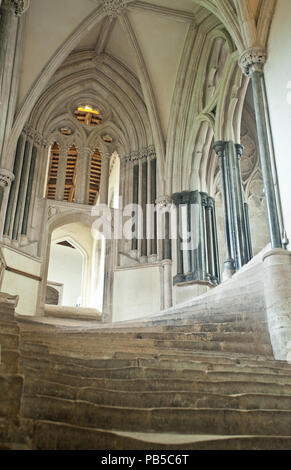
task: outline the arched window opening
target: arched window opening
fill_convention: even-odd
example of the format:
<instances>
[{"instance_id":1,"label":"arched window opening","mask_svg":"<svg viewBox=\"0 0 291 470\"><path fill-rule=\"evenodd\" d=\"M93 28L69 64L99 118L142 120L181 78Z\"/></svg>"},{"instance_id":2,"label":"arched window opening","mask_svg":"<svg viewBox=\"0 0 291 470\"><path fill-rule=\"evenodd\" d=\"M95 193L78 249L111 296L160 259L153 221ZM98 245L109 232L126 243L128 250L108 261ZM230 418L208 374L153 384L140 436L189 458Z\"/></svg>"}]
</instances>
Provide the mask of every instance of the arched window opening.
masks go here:
<instances>
[{"instance_id":1,"label":"arched window opening","mask_svg":"<svg viewBox=\"0 0 291 470\"><path fill-rule=\"evenodd\" d=\"M96 149L91 158L90 171L89 193L88 198L88 204L90 205L94 205L97 203L97 199L99 194L101 178L101 164L102 158L100 153L98 149Z\"/></svg>"},{"instance_id":2,"label":"arched window opening","mask_svg":"<svg viewBox=\"0 0 291 470\"><path fill-rule=\"evenodd\" d=\"M60 151L59 145L56 142L51 146L50 151L50 157L48 173L47 185L46 196L47 199L52 199L54 200L56 196L56 189L59 165Z\"/></svg>"},{"instance_id":3,"label":"arched window opening","mask_svg":"<svg viewBox=\"0 0 291 470\"><path fill-rule=\"evenodd\" d=\"M63 198L65 201L72 202L74 197L76 185L76 175L77 161L78 155L77 148L73 145L69 150L68 152L66 170L65 177L64 196Z\"/></svg>"}]
</instances>

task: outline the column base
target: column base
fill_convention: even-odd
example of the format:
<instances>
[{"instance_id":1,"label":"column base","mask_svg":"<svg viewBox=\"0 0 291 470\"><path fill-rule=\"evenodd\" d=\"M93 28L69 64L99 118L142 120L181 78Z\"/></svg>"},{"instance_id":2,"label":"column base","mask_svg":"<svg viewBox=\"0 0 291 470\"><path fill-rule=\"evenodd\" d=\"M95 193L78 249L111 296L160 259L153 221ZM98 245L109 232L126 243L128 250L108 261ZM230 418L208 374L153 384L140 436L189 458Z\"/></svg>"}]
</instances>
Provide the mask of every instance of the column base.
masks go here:
<instances>
[{"instance_id":1,"label":"column base","mask_svg":"<svg viewBox=\"0 0 291 470\"><path fill-rule=\"evenodd\" d=\"M164 310L171 308L173 305L173 299L172 278L172 260L168 259L162 261L163 271L163 306Z\"/></svg>"},{"instance_id":2,"label":"column base","mask_svg":"<svg viewBox=\"0 0 291 470\"><path fill-rule=\"evenodd\" d=\"M224 263L223 280L224 281L230 279L236 271L234 261L233 259L229 258Z\"/></svg>"},{"instance_id":3,"label":"column base","mask_svg":"<svg viewBox=\"0 0 291 470\"><path fill-rule=\"evenodd\" d=\"M291 252L283 249L274 249L263 255L264 273L264 292L268 326L274 357L277 360L288 361L288 354L290 360L291 340Z\"/></svg>"}]
</instances>

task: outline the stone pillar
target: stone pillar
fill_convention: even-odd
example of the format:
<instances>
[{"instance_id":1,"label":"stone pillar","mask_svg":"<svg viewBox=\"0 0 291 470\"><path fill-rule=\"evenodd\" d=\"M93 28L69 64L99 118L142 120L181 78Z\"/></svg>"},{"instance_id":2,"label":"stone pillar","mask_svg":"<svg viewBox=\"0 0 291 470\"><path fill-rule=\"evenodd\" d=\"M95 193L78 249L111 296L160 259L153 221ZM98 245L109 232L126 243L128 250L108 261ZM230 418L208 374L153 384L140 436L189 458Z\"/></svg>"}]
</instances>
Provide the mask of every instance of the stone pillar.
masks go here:
<instances>
[{"instance_id":1,"label":"stone pillar","mask_svg":"<svg viewBox=\"0 0 291 470\"><path fill-rule=\"evenodd\" d=\"M9 34L12 18L14 8L13 7L13 2L10 0L3 0L3 4L1 6L0 15L0 75L4 67L5 58L7 47Z\"/></svg>"},{"instance_id":2,"label":"stone pillar","mask_svg":"<svg viewBox=\"0 0 291 470\"><path fill-rule=\"evenodd\" d=\"M231 214L229 202L228 188L226 174L225 149L225 141L217 141L214 145L214 149L216 152L219 160L219 164L221 183L221 194L223 207L224 219L225 244L226 252L226 259L224 263L224 278L228 278L232 276L235 271L235 265L234 260L232 257L232 248L233 244L232 240L231 219Z\"/></svg>"},{"instance_id":3,"label":"stone pillar","mask_svg":"<svg viewBox=\"0 0 291 470\"><path fill-rule=\"evenodd\" d=\"M28 173L27 184L24 206L22 221L21 230L20 234L25 237L27 236L28 224L28 220L30 208L32 192L33 183L34 179L35 167L36 164L37 148L33 145L31 159Z\"/></svg>"},{"instance_id":4,"label":"stone pillar","mask_svg":"<svg viewBox=\"0 0 291 470\"><path fill-rule=\"evenodd\" d=\"M173 303L172 271L172 251L170 231L170 214L172 211L172 202L170 197L166 196L161 196L156 200L157 212L157 217L159 230L159 234L158 238L162 238L162 247L163 245L162 254L163 280L163 308L166 309L172 307Z\"/></svg>"},{"instance_id":5,"label":"stone pillar","mask_svg":"<svg viewBox=\"0 0 291 470\"><path fill-rule=\"evenodd\" d=\"M142 229L141 252L141 257L146 258L148 253L147 250L147 197L148 175L148 166L146 157L144 157L141 162L141 196L142 218Z\"/></svg>"},{"instance_id":6,"label":"stone pillar","mask_svg":"<svg viewBox=\"0 0 291 470\"><path fill-rule=\"evenodd\" d=\"M153 206L154 205L156 201L157 192L156 181L156 171L157 167L156 162L157 164L156 158L153 158L149 160L150 172L150 202ZM155 212L154 217L154 218L152 222L154 226L153 227L153 231L154 237L151 241L151 249L150 251L151 255L157 255L157 217Z\"/></svg>"},{"instance_id":7,"label":"stone pillar","mask_svg":"<svg viewBox=\"0 0 291 470\"><path fill-rule=\"evenodd\" d=\"M78 152L77 162L76 177L76 182L75 193L73 201L80 204L88 204L89 187L90 179L90 158L93 152L90 148L85 147Z\"/></svg>"},{"instance_id":8,"label":"stone pillar","mask_svg":"<svg viewBox=\"0 0 291 470\"><path fill-rule=\"evenodd\" d=\"M212 278L216 277L217 273L216 272L215 246L214 234L213 221L213 213L214 201L211 197L207 197L207 202L205 207L206 223L206 233L208 234L207 241L208 263L208 272L211 277Z\"/></svg>"},{"instance_id":9,"label":"stone pillar","mask_svg":"<svg viewBox=\"0 0 291 470\"><path fill-rule=\"evenodd\" d=\"M205 193L197 191L185 191L181 193L177 193L172 196L172 200L176 207L178 216L177 231L177 274L174 278L174 285L189 282L204 282L210 285L216 285L220 282L217 237L215 215L215 207L214 200ZM187 227L189 237L187 248L182 249L181 224ZM182 203L186 208L184 217L182 221L181 207Z\"/></svg>"},{"instance_id":10,"label":"stone pillar","mask_svg":"<svg viewBox=\"0 0 291 470\"><path fill-rule=\"evenodd\" d=\"M1 231L0 235L2 239L5 217L9 194L10 193L11 185L15 178L14 174L8 170L4 169L0 169L0 205L1 209L0 214L0 223Z\"/></svg>"},{"instance_id":11,"label":"stone pillar","mask_svg":"<svg viewBox=\"0 0 291 470\"><path fill-rule=\"evenodd\" d=\"M101 175L100 190L99 195L100 193L99 202L101 204L108 204L108 191L109 177L110 159L111 155L106 153L104 153L103 155L102 153L101 170Z\"/></svg>"},{"instance_id":12,"label":"stone pillar","mask_svg":"<svg viewBox=\"0 0 291 470\"><path fill-rule=\"evenodd\" d=\"M66 175L67 161L68 150L65 146L61 145L60 148L59 159L58 172L56 190L56 195L55 199L59 201L63 201L64 199L65 179Z\"/></svg>"},{"instance_id":13,"label":"stone pillar","mask_svg":"<svg viewBox=\"0 0 291 470\"><path fill-rule=\"evenodd\" d=\"M280 231L280 227L277 204L276 197L276 192L273 179L271 157L269 142L267 119L266 110L266 105L264 97L264 79L263 68L266 61L266 50L261 48L256 47L247 50L242 54L239 60L239 64L242 69L243 73L251 78L254 100L255 111L257 126L261 165L266 201L269 225L271 244L273 249L282 248L282 235Z\"/></svg>"},{"instance_id":14,"label":"stone pillar","mask_svg":"<svg viewBox=\"0 0 291 470\"><path fill-rule=\"evenodd\" d=\"M28 175L30 163L32 152L32 141L27 138L25 145L21 172L20 175L18 192L15 208L14 219L12 229L12 240L16 241L19 237L19 232L24 206L24 197L26 192L27 186Z\"/></svg>"},{"instance_id":15,"label":"stone pillar","mask_svg":"<svg viewBox=\"0 0 291 470\"><path fill-rule=\"evenodd\" d=\"M164 309L168 309L172 307L173 305L173 298L172 277L172 261L170 260L164 260L162 261L163 271L163 307Z\"/></svg>"},{"instance_id":16,"label":"stone pillar","mask_svg":"<svg viewBox=\"0 0 291 470\"><path fill-rule=\"evenodd\" d=\"M138 205L139 199L139 167L138 163L137 163L133 165L133 187L132 202L134 205ZM133 237L132 242L132 250L137 250L138 248L138 238L137 240L139 227L138 226L138 214L135 214L135 237Z\"/></svg>"},{"instance_id":17,"label":"stone pillar","mask_svg":"<svg viewBox=\"0 0 291 470\"><path fill-rule=\"evenodd\" d=\"M180 193L177 193L172 196L172 202L175 204L176 208L176 217L177 223L176 221L177 232L176 237L177 235L176 244L177 269L177 273L174 278L174 284L176 284L184 281L184 270L183 253L181 245L182 244L181 235L180 237L181 231L181 224L182 226L181 215L180 206L182 201Z\"/></svg>"},{"instance_id":18,"label":"stone pillar","mask_svg":"<svg viewBox=\"0 0 291 470\"><path fill-rule=\"evenodd\" d=\"M223 275L224 279L228 279L237 270L238 270L249 261L248 248L250 244L249 233L246 226L244 199L240 168L240 160L243 148L241 145L230 142L219 141L214 144L214 148L218 156L221 178L221 188L224 216L224 223L226 246L226 260L224 264L224 271Z\"/></svg>"},{"instance_id":19,"label":"stone pillar","mask_svg":"<svg viewBox=\"0 0 291 470\"><path fill-rule=\"evenodd\" d=\"M253 258L253 252L251 240L250 226L249 219L249 213L248 204L246 203L244 203L244 207L245 225L245 231L247 235L247 248L248 258L249 260Z\"/></svg>"},{"instance_id":20,"label":"stone pillar","mask_svg":"<svg viewBox=\"0 0 291 470\"><path fill-rule=\"evenodd\" d=\"M276 360L287 360L288 352L290 356L291 344L291 291L290 287L291 283L291 252L283 249L274 249L267 253L263 256L264 274L264 282L265 302L267 314L268 327L272 344L274 356Z\"/></svg>"},{"instance_id":21,"label":"stone pillar","mask_svg":"<svg viewBox=\"0 0 291 470\"><path fill-rule=\"evenodd\" d=\"M23 23L18 19L29 7L30 0L3 0L1 5L0 18L0 67L1 95L0 100L1 104L0 123L0 151L2 167L12 171L14 149L10 149L5 148L10 131L13 124L16 105L16 101L18 85L20 73L20 67L23 39Z\"/></svg>"}]
</instances>

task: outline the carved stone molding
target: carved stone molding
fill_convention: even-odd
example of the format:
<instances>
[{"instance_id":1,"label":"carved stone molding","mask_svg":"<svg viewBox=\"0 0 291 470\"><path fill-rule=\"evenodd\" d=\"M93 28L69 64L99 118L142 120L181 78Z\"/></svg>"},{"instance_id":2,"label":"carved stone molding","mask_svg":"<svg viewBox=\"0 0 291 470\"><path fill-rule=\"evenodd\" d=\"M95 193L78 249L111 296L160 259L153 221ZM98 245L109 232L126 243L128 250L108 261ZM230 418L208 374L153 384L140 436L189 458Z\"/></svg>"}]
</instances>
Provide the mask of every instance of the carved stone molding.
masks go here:
<instances>
[{"instance_id":1,"label":"carved stone molding","mask_svg":"<svg viewBox=\"0 0 291 470\"><path fill-rule=\"evenodd\" d=\"M255 47L248 49L242 53L239 59L239 65L242 71L246 76L250 76L251 73L256 70L261 71L267 59L267 52L265 48Z\"/></svg>"},{"instance_id":2,"label":"carved stone molding","mask_svg":"<svg viewBox=\"0 0 291 470\"><path fill-rule=\"evenodd\" d=\"M135 162L140 160L144 160L156 158L156 152L154 146L150 146L150 147L142 149L138 151L135 151L125 157L124 158L125 162Z\"/></svg>"},{"instance_id":3,"label":"carved stone molding","mask_svg":"<svg viewBox=\"0 0 291 470\"><path fill-rule=\"evenodd\" d=\"M15 177L13 173L5 169L0 169L0 186L6 188L4 187L9 187L11 184L13 180L14 182Z\"/></svg>"},{"instance_id":4,"label":"carved stone molding","mask_svg":"<svg viewBox=\"0 0 291 470\"><path fill-rule=\"evenodd\" d=\"M134 0L103 0L103 10L106 15L115 18L122 14L125 10L127 6L127 4L133 1Z\"/></svg>"},{"instance_id":5,"label":"carved stone molding","mask_svg":"<svg viewBox=\"0 0 291 470\"><path fill-rule=\"evenodd\" d=\"M32 140L34 144L47 148L49 145L48 141L37 131L31 126L27 124L24 127L23 131L26 135L28 137Z\"/></svg>"},{"instance_id":6,"label":"carved stone molding","mask_svg":"<svg viewBox=\"0 0 291 470\"><path fill-rule=\"evenodd\" d=\"M30 0L4 0L3 4L3 8L7 8L11 10L15 15L19 17L28 10L28 9L30 5Z\"/></svg>"}]
</instances>

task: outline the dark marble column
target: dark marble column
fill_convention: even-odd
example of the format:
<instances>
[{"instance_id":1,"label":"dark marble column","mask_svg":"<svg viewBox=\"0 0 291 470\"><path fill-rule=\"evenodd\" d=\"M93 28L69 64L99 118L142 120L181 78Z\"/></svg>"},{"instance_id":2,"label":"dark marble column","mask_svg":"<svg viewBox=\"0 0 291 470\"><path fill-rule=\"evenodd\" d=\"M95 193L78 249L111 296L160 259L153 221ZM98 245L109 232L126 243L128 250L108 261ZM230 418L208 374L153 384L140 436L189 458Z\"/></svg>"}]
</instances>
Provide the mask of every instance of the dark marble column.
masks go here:
<instances>
[{"instance_id":1,"label":"dark marble column","mask_svg":"<svg viewBox=\"0 0 291 470\"><path fill-rule=\"evenodd\" d=\"M235 271L235 262L233 256L233 232L231 224L232 214L230 204L229 193L229 189L228 185L226 164L225 151L226 143L223 141L217 141L214 145L214 149L216 152L219 160L219 164L221 183L221 194L223 207L224 219L225 244L226 252L226 259L224 263L224 272L226 277L230 277Z\"/></svg>"},{"instance_id":2,"label":"dark marble column","mask_svg":"<svg viewBox=\"0 0 291 470\"><path fill-rule=\"evenodd\" d=\"M253 92L255 111L257 126L261 165L267 209L270 235L272 249L282 248L282 237L279 220L275 189L272 171L271 154L269 144L269 138L268 134L266 102L264 98L264 78L263 69L266 58L266 50L259 48L251 48L243 53L240 58L239 63L242 69L243 73L251 78Z\"/></svg>"},{"instance_id":3,"label":"dark marble column","mask_svg":"<svg viewBox=\"0 0 291 470\"><path fill-rule=\"evenodd\" d=\"M188 242L187 256L189 268L188 272L185 272L184 259L184 252L181 246L181 237L177 233L177 274L174 278L174 284L180 284L186 282L197 282L201 281L206 282L212 285L216 285L220 282L218 249L216 228L215 211L215 204L213 199L209 198L208 194L197 191L186 191L174 194L172 199L179 213L179 222L177 230L181 229L182 222L190 235ZM186 205L187 210L184 212L186 216L181 220L181 205ZM186 246L186 240L184 242Z\"/></svg>"},{"instance_id":4,"label":"dark marble column","mask_svg":"<svg viewBox=\"0 0 291 470\"><path fill-rule=\"evenodd\" d=\"M142 200L143 226L142 234L141 247L141 256L147 257L147 210L146 212L147 204L147 187L148 183L147 174L147 163L146 159L141 162L142 168L142 179L141 183L142 189Z\"/></svg>"},{"instance_id":5,"label":"dark marble column","mask_svg":"<svg viewBox=\"0 0 291 470\"><path fill-rule=\"evenodd\" d=\"M250 260L248 247L251 245L250 234L246 229L247 227L245 217L244 197L240 169L240 160L243 148L241 145L230 142L218 142L214 144L214 148L218 156L221 176L221 191L223 204L225 237L226 243L226 260L224 264L224 278L230 278L234 272L238 270Z\"/></svg>"},{"instance_id":6,"label":"dark marble column","mask_svg":"<svg viewBox=\"0 0 291 470\"><path fill-rule=\"evenodd\" d=\"M33 182L36 161L37 151L37 147L33 146L31 159L28 178L24 209L22 225L21 231L21 235L27 235L28 221L29 212L30 208L31 198Z\"/></svg>"},{"instance_id":7,"label":"dark marble column","mask_svg":"<svg viewBox=\"0 0 291 470\"><path fill-rule=\"evenodd\" d=\"M132 201L134 205L138 205L139 195L139 165L138 163L133 166L133 192ZM132 240L132 250L137 250L138 248L138 241L137 236L134 236ZM139 234L138 233L138 215L133 213L133 217L135 214L135 235Z\"/></svg>"},{"instance_id":8,"label":"dark marble column","mask_svg":"<svg viewBox=\"0 0 291 470\"><path fill-rule=\"evenodd\" d=\"M156 163L156 158L153 158L150 162L151 185L150 189L151 199L151 203L152 205L156 203L157 192L156 181L156 170L157 166ZM151 255L156 255L157 253L157 217L155 212L153 220L154 227L153 228L153 233L154 237L151 241Z\"/></svg>"},{"instance_id":9,"label":"dark marble column","mask_svg":"<svg viewBox=\"0 0 291 470\"><path fill-rule=\"evenodd\" d=\"M15 179L12 183L10 189L9 197L7 206L3 234L9 236L10 232L11 223L13 215L13 208L17 190L18 190L17 185L17 181L20 171L22 163L22 156L24 148L25 137L23 134L19 137L16 149L14 162L13 173L15 175Z\"/></svg>"},{"instance_id":10,"label":"dark marble column","mask_svg":"<svg viewBox=\"0 0 291 470\"><path fill-rule=\"evenodd\" d=\"M18 240L18 234L20 222L20 218L22 206L26 190L26 174L28 170L30 163L32 152L32 144L28 139L25 144L24 154L22 167L19 186L18 196L17 200L15 213L12 234L12 240Z\"/></svg>"},{"instance_id":11,"label":"dark marble column","mask_svg":"<svg viewBox=\"0 0 291 470\"><path fill-rule=\"evenodd\" d=\"M176 240L177 246L177 273L175 277L174 278L174 284L176 284L184 281L184 270L183 253L181 245L182 244L182 240L180 236L181 226L182 223L181 218L180 205L182 201L181 193L177 193L172 196L172 200L176 207L177 227L177 242Z\"/></svg>"}]
</instances>

